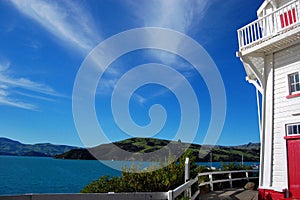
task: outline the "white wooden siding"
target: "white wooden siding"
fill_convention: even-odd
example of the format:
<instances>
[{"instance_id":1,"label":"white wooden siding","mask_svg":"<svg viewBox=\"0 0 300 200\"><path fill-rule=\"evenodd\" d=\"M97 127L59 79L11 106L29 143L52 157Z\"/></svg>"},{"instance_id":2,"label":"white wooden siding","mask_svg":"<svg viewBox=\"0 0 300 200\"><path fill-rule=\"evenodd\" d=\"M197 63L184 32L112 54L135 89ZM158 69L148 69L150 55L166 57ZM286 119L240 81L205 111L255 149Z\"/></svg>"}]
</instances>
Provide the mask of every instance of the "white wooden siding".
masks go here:
<instances>
[{"instance_id":1,"label":"white wooden siding","mask_svg":"<svg viewBox=\"0 0 300 200\"><path fill-rule=\"evenodd\" d=\"M288 75L294 72L300 72L300 45L297 45L284 50L274 54L274 107L273 114L274 112L273 140L272 179L272 187L276 188L280 188L287 187L288 183L287 176L287 159L286 140L283 138L286 134L285 125L291 123L300 122L300 117L292 115L296 113L300 113L300 97L288 99L285 97L289 95Z\"/></svg>"},{"instance_id":2,"label":"white wooden siding","mask_svg":"<svg viewBox=\"0 0 300 200\"><path fill-rule=\"evenodd\" d=\"M274 0L274 6L276 6L276 8L274 8L272 4L269 0L265 0L265 1L258 10L257 13L257 14L259 18L264 16L265 15L266 15L273 11L274 9L279 8L290 2L292 0Z\"/></svg>"},{"instance_id":3,"label":"white wooden siding","mask_svg":"<svg viewBox=\"0 0 300 200\"><path fill-rule=\"evenodd\" d=\"M280 7L290 2L292 0L278 0L276 1L277 7Z\"/></svg>"}]
</instances>

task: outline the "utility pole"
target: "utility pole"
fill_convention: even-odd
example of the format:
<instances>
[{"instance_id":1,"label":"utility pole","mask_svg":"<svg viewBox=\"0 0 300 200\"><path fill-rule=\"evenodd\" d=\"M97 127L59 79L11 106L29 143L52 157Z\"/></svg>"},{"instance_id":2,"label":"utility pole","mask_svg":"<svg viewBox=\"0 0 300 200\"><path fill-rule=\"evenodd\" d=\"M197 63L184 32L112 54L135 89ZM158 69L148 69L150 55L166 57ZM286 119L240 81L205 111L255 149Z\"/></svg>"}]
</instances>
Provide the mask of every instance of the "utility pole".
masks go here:
<instances>
[{"instance_id":1,"label":"utility pole","mask_svg":"<svg viewBox=\"0 0 300 200\"><path fill-rule=\"evenodd\" d=\"M210 152L210 158L211 170L212 168L212 163L213 157L212 156L212 152Z\"/></svg>"},{"instance_id":2,"label":"utility pole","mask_svg":"<svg viewBox=\"0 0 300 200\"><path fill-rule=\"evenodd\" d=\"M243 167L244 165L244 157L242 152L242 162L241 163Z\"/></svg>"}]
</instances>

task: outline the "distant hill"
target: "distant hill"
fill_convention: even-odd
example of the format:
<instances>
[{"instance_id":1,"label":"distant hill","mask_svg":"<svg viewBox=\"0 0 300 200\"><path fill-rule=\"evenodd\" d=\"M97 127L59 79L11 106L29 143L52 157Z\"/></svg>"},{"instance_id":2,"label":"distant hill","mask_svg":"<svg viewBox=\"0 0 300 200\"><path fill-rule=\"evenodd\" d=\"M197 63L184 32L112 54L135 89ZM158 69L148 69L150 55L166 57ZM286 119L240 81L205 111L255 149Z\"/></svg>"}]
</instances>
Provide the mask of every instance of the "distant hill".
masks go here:
<instances>
[{"instance_id":1,"label":"distant hill","mask_svg":"<svg viewBox=\"0 0 300 200\"><path fill-rule=\"evenodd\" d=\"M25 144L6 138L0 137L0 155L5 155L26 156L36 156L43 157L47 156L49 157L69 151L73 149L78 149L78 147L63 145L56 145L48 143L33 144L33 145L29 144Z\"/></svg>"},{"instance_id":2,"label":"distant hill","mask_svg":"<svg viewBox=\"0 0 300 200\"><path fill-rule=\"evenodd\" d=\"M59 155L56 155L55 158L68 159L74 159L95 160L94 156L89 152L93 152L99 159L104 160L128 160L151 161L157 161L162 160L169 157L170 152L180 152L188 147L192 151L194 156L197 157L197 162L210 162L210 152L212 152L213 161L218 162L240 162L242 158L242 154L245 162L248 161L259 162L260 144L258 143L250 143L246 145L234 146L211 146L207 145L203 146L196 144L191 144L166 140L155 139L151 138L132 138L121 141L108 144L104 144L97 146L93 148L85 149L75 149ZM161 150L159 154L153 154L150 156L141 153L148 153L158 151L156 150ZM126 151L120 153L116 153L118 147ZM168 148L162 148L168 145Z\"/></svg>"}]
</instances>

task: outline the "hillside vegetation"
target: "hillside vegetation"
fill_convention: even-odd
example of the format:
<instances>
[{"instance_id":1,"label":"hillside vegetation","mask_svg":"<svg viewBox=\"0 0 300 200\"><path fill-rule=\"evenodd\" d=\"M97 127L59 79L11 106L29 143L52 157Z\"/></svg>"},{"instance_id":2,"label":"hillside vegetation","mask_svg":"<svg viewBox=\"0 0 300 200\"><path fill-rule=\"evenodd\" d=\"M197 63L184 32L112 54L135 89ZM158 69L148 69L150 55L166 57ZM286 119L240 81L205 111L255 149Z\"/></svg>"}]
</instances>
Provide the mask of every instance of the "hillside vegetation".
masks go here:
<instances>
[{"instance_id":1,"label":"hillside vegetation","mask_svg":"<svg viewBox=\"0 0 300 200\"><path fill-rule=\"evenodd\" d=\"M187 149L189 149L192 155L196 158L196 162L210 162L210 152L212 152L212 161L217 162L240 162L243 154L244 161L248 161L259 162L260 145L257 143L250 143L246 145L236 146L216 146L192 144L184 143L179 141L175 142L173 141L150 138L132 138L117 142L108 144L104 144L88 149L75 149L59 155L56 155L55 158L72 159L82 159L91 160L95 159L93 155L96 155L99 160L128 160L151 161L162 161L171 156L178 154ZM116 153L118 148L125 150L120 155L120 152ZM159 154L152 153L150 157L147 153L155 152L160 149ZM92 156L90 152L94 152Z\"/></svg>"},{"instance_id":2,"label":"hillside vegetation","mask_svg":"<svg viewBox=\"0 0 300 200\"><path fill-rule=\"evenodd\" d=\"M32 144L25 144L6 138L1 137L3 138L0 138L0 155L4 155L25 156L36 156L41 157L46 156L50 157L59 154L78 148L78 147L69 146L65 145L56 145L48 143L43 143L31 145Z\"/></svg>"},{"instance_id":3,"label":"hillside vegetation","mask_svg":"<svg viewBox=\"0 0 300 200\"><path fill-rule=\"evenodd\" d=\"M133 165L129 168L125 166L122 169L122 175L117 177L103 176L93 181L81 190L82 193L100 193L115 192L119 193L124 192L165 192L176 188L184 183L185 160L188 156L190 160L190 177L195 177L199 173L211 171L213 170L204 166L197 166L195 162L195 158L192 154L192 150L187 150L180 158L174 161L167 160L168 164L164 167L161 167L154 165L144 169L139 169L139 167ZM224 162L221 169L226 170L241 170L250 169L250 167L233 163L225 164ZM229 182L214 184L214 188L218 190L229 187ZM246 184L248 180L243 180L239 181L235 181L233 186L238 187ZM209 181L207 176L199 177L199 182L205 182ZM200 188L202 192L209 192L209 186L207 185ZM227 179L229 175L225 174L220 174L217 179ZM193 184L192 189L193 191L198 190L198 184ZM244 172L243 173L235 174L235 178L244 176ZM181 194L177 199L185 199ZM250 172L249 176L254 176Z\"/></svg>"}]
</instances>

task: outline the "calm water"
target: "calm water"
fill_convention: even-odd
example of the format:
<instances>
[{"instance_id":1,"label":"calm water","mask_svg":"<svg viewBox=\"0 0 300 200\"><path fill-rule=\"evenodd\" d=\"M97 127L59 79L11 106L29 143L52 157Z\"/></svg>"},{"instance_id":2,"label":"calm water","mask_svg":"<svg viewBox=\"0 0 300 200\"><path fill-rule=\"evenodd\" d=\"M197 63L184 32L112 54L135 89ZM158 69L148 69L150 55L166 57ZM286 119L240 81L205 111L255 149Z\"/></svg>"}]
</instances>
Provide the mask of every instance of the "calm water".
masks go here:
<instances>
[{"instance_id":1,"label":"calm water","mask_svg":"<svg viewBox=\"0 0 300 200\"><path fill-rule=\"evenodd\" d=\"M86 185L100 176L107 175L115 176L120 175L119 171L110 168L98 161L67 160L54 159L50 158L29 157L0 156L0 195L7 194L39 193L77 193Z\"/></svg>"},{"instance_id":2,"label":"calm water","mask_svg":"<svg viewBox=\"0 0 300 200\"><path fill-rule=\"evenodd\" d=\"M105 175L116 176L120 176L121 172L110 168L98 161L74 160L64 160L48 158L33 157L0 156L0 195L11 194L40 193L78 193L81 189L92 181L97 179L101 176ZM119 166L120 170L124 163L124 162L113 161L115 166ZM220 167L222 163L213 163L213 167ZM143 163L141 167L146 167L151 163ZM208 166L210 166L210 163L202 163ZM126 165L130 166L131 164L127 162ZM111 161L104 161L107 162L113 162Z\"/></svg>"}]
</instances>

